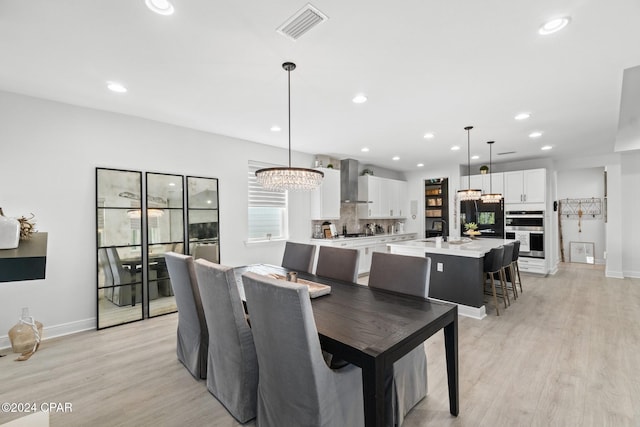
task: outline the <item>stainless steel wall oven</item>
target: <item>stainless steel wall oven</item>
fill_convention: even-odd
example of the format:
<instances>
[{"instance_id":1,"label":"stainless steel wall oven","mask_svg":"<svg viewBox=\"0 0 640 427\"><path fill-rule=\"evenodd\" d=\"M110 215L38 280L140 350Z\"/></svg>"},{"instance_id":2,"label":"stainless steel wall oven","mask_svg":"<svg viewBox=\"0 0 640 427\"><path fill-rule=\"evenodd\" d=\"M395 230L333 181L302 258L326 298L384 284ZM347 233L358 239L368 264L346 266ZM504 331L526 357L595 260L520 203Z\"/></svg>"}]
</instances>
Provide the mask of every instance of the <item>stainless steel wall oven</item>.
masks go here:
<instances>
[{"instance_id":1,"label":"stainless steel wall oven","mask_svg":"<svg viewBox=\"0 0 640 427\"><path fill-rule=\"evenodd\" d=\"M505 235L506 239L517 239L521 241L520 252L521 256L536 258L544 258L544 211L507 211L505 215Z\"/></svg>"}]
</instances>

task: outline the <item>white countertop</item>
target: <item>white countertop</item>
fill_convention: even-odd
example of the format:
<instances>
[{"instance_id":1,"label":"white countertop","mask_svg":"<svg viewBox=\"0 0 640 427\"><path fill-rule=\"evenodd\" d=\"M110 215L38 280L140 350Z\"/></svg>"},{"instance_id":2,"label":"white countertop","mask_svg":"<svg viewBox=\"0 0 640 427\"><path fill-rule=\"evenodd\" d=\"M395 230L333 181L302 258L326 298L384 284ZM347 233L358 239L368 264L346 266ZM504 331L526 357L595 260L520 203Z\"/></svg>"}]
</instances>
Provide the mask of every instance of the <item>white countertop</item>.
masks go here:
<instances>
[{"instance_id":1,"label":"white countertop","mask_svg":"<svg viewBox=\"0 0 640 427\"><path fill-rule=\"evenodd\" d=\"M422 239L406 241L386 244L392 248L397 248L403 250L410 250L423 253L429 253L446 255L461 256L476 258L481 258L492 249L514 241L509 239L480 238L471 240L469 239L462 239L462 244L443 242L439 245L435 243L435 238Z\"/></svg>"},{"instance_id":2,"label":"white countertop","mask_svg":"<svg viewBox=\"0 0 640 427\"><path fill-rule=\"evenodd\" d=\"M311 244L318 243L341 242L352 242L374 240L387 238L402 237L407 237L412 235L416 235L415 231L412 233L401 233L381 234L377 234L369 236L355 237L345 237L339 236L334 238L328 239L310 239Z\"/></svg>"}]
</instances>

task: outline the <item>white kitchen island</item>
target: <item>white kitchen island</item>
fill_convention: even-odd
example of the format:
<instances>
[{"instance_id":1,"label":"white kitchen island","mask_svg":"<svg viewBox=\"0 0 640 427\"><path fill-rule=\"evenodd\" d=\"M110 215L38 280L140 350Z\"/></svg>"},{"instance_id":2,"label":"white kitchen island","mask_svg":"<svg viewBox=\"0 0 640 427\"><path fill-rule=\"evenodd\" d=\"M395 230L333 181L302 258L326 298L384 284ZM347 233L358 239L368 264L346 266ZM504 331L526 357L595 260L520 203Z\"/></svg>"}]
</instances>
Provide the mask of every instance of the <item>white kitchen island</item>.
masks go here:
<instances>
[{"instance_id":1,"label":"white kitchen island","mask_svg":"<svg viewBox=\"0 0 640 427\"><path fill-rule=\"evenodd\" d=\"M436 243L435 238L424 239L391 243L387 245L391 253L432 258L431 273L429 292L429 298L457 303L459 307L459 313L466 316L481 319L487 315L484 305L483 274L484 255L492 249L514 241L512 240L481 238L472 240L468 239L453 243L449 242Z\"/></svg>"}]
</instances>

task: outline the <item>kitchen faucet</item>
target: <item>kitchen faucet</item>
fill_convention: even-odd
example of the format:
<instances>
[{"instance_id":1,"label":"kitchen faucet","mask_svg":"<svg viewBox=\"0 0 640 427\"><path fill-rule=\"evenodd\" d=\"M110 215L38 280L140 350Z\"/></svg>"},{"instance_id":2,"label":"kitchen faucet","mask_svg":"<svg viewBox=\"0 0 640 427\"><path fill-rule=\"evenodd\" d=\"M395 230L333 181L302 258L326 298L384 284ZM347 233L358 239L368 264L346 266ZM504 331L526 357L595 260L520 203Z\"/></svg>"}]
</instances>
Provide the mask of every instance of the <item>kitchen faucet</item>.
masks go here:
<instances>
[{"instance_id":1,"label":"kitchen faucet","mask_svg":"<svg viewBox=\"0 0 640 427\"><path fill-rule=\"evenodd\" d=\"M448 240L445 238L448 237L448 230L447 221L443 219L434 219L432 227L433 229L436 223L441 223L442 225L442 235L444 240Z\"/></svg>"}]
</instances>

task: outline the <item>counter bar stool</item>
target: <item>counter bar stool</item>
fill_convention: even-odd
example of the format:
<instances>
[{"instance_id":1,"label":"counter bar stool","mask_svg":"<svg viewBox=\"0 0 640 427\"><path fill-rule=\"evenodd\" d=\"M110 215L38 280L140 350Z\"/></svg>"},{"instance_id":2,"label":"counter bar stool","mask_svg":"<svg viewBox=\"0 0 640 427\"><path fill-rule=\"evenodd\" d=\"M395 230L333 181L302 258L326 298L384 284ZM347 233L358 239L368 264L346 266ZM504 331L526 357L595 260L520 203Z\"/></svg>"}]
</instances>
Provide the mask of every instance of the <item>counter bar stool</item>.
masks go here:
<instances>
[{"instance_id":1,"label":"counter bar stool","mask_svg":"<svg viewBox=\"0 0 640 427\"><path fill-rule=\"evenodd\" d=\"M513 295L514 300L517 299L517 291L511 270L511 266L513 257L514 245L512 242L507 244L503 245L504 251L502 263L502 267L500 270L500 277L504 284L505 290L509 290L508 282L510 278L511 288ZM506 294L507 303L510 304L508 292Z\"/></svg>"},{"instance_id":2,"label":"counter bar stool","mask_svg":"<svg viewBox=\"0 0 640 427\"><path fill-rule=\"evenodd\" d=\"M512 270L513 284L515 288L516 280L519 285L520 291L521 294L523 292L521 279L518 261L519 257L520 243L519 239L514 242L514 248L512 262L511 267L512 265Z\"/></svg>"},{"instance_id":3,"label":"counter bar stool","mask_svg":"<svg viewBox=\"0 0 640 427\"><path fill-rule=\"evenodd\" d=\"M504 247L500 247L491 249L489 253L485 254L484 259L484 266L483 270L485 276L483 282L483 291L486 284L486 280L489 279L492 293L488 295L493 295L494 305L498 316L500 315L496 290L495 285L495 278L494 274L498 273L499 279L502 266L502 263L504 255ZM504 303L506 309L507 306L506 300L504 297L506 290L504 287L503 281L500 279L500 284L503 286L502 291L502 296Z\"/></svg>"}]
</instances>

